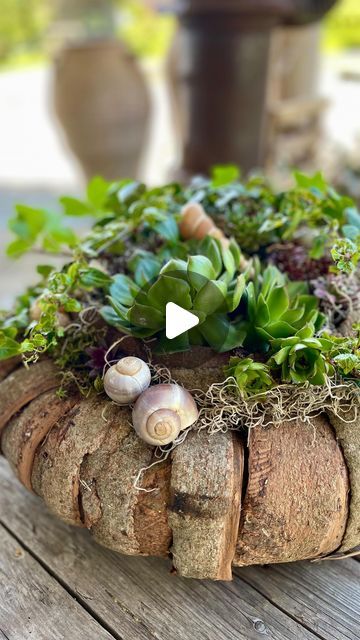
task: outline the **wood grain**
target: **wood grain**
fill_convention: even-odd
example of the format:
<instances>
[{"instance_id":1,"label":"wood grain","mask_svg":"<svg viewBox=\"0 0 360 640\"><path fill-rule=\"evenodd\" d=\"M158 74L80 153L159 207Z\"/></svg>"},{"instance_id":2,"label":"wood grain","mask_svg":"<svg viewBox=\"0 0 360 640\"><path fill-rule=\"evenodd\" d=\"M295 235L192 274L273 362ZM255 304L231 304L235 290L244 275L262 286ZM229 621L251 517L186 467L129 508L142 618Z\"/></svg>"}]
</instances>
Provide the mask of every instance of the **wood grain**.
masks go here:
<instances>
[{"instance_id":1,"label":"wood grain","mask_svg":"<svg viewBox=\"0 0 360 640\"><path fill-rule=\"evenodd\" d=\"M176 578L169 574L170 565L168 561L152 558L142 558L117 555L95 544L84 530L70 527L51 517L37 497L26 492L12 475L5 460L0 460L0 517L18 537L25 540L35 556L40 558L72 591L76 592L78 601L85 604L100 620L106 620L108 627L116 636L129 640L180 640L259 640L266 637L276 640L314 640L319 637L292 619L238 577L231 583L225 583Z\"/></svg>"},{"instance_id":2,"label":"wood grain","mask_svg":"<svg viewBox=\"0 0 360 640\"><path fill-rule=\"evenodd\" d=\"M60 385L60 379L58 375L58 370L52 361L46 360L33 365L28 369L22 367L13 372L4 380L0 384L0 434L10 419L27 404L40 395L45 392L55 388Z\"/></svg>"},{"instance_id":3,"label":"wood grain","mask_svg":"<svg viewBox=\"0 0 360 640\"><path fill-rule=\"evenodd\" d=\"M31 478L35 454L38 447L58 420L66 415L78 400L77 396L72 396L68 398L59 398L53 390L39 396L10 421L4 430L1 441L1 446L4 454L22 483L31 492L32 486Z\"/></svg>"},{"instance_id":4,"label":"wood grain","mask_svg":"<svg viewBox=\"0 0 360 640\"><path fill-rule=\"evenodd\" d=\"M350 559L335 562L327 561L313 564L304 562L294 565L278 565L270 568L249 567L237 569L236 573L250 585L260 591L272 602L287 612L296 620L306 624L327 640L358 640L359 636L360 604L360 564Z\"/></svg>"},{"instance_id":5,"label":"wood grain","mask_svg":"<svg viewBox=\"0 0 360 640\"><path fill-rule=\"evenodd\" d=\"M0 382L4 379L14 370L18 367L21 361L20 357L15 357L0 362Z\"/></svg>"},{"instance_id":6,"label":"wood grain","mask_svg":"<svg viewBox=\"0 0 360 640\"><path fill-rule=\"evenodd\" d=\"M242 511L238 542L234 562L236 566L296 561L330 553L341 544L347 522L349 481L345 461L332 429L326 418L320 416L313 419L310 425L300 421L286 422L277 427L251 429L249 441L248 483Z\"/></svg>"},{"instance_id":7,"label":"wood grain","mask_svg":"<svg viewBox=\"0 0 360 640\"><path fill-rule=\"evenodd\" d=\"M72 638L79 640L110 640L114 637L102 628L34 559L0 524L0 543L1 553L0 576L0 637L10 640L24 640L29 637L38 640L61 640Z\"/></svg>"}]
</instances>

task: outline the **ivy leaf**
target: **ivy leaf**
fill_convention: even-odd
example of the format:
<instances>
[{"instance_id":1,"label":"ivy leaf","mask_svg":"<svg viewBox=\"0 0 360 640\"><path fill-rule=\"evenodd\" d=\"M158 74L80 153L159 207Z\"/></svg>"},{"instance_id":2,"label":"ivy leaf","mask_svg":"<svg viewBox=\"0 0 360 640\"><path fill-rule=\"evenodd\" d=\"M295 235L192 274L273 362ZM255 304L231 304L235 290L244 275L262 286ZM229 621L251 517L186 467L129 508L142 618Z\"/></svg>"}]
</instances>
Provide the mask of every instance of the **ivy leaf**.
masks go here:
<instances>
[{"instance_id":1,"label":"ivy leaf","mask_svg":"<svg viewBox=\"0 0 360 640\"><path fill-rule=\"evenodd\" d=\"M108 192L110 184L101 177L97 176L92 179L88 185L87 190L87 197L89 202L95 209L99 210L104 209L108 195Z\"/></svg>"},{"instance_id":2,"label":"ivy leaf","mask_svg":"<svg viewBox=\"0 0 360 640\"><path fill-rule=\"evenodd\" d=\"M79 199L72 197L65 196L59 199L61 204L62 204L64 213L65 215L75 217L87 216L91 216L96 215L96 212L91 204L84 202Z\"/></svg>"},{"instance_id":3,"label":"ivy leaf","mask_svg":"<svg viewBox=\"0 0 360 640\"><path fill-rule=\"evenodd\" d=\"M0 360L5 360L12 357L17 355L21 352L19 343L12 338L8 337L3 334L0 334Z\"/></svg>"},{"instance_id":4,"label":"ivy leaf","mask_svg":"<svg viewBox=\"0 0 360 640\"><path fill-rule=\"evenodd\" d=\"M228 185L238 180L240 176L240 172L238 167L234 165L218 165L213 167L211 173L211 186L216 189L217 188Z\"/></svg>"},{"instance_id":5,"label":"ivy leaf","mask_svg":"<svg viewBox=\"0 0 360 640\"><path fill-rule=\"evenodd\" d=\"M13 241L7 246L6 253L8 257L15 258L19 258L30 249L31 249L32 243L28 241L22 239L18 239Z\"/></svg>"},{"instance_id":6,"label":"ivy leaf","mask_svg":"<svg viewBox=\"0 0 360 640\"><path fill-rule=\"evenodd\" d=\"M313 176L309 176L298 171L295 171L294 174L295 180L298 187L306 189L313 190L322 194L326 192L328 188L327 182L321 172L316 172Z\"/></svg>"},{"instance_id":7,"label":"ivy leaf","mask_svg":"<svg viewBox=\"0 0 360 640\"><path fill-rule=\"evenodd\" d=\"M335 357L334 361L339 368L347 375L355 370L360 371L360 357L354 354L348 353L343 353L345 354L340 354Z\"/></svg>"}]
</instances>

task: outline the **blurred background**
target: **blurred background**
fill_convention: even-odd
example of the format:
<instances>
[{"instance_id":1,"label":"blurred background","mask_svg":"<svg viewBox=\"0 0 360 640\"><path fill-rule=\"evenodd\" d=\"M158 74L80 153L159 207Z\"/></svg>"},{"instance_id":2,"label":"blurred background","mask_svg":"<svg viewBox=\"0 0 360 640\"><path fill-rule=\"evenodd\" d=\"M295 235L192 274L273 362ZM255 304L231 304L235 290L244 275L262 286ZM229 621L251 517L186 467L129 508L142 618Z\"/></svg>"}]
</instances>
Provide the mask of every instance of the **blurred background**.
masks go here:
<instances>
[{"instance_id":1,"label":"blurred background","mask_svg":"<svg viewBox=\"0 0 360 640\"><path fill-rule=\"evenodd\" d=\"M320 168L338 188L360 201L360 0L159 0L0 0L0 307L4 307L33 277L31 256L17 264L4 257L4 248L8 239L7 222L16 202L55 209L59 194L81 194L90 175L101 175L110 179L128 176L154 184L174 179L188 179L192 174L206 172L214 163L236 163L245 174L259 169L267 174L278 189L289 185L294 166L310 173Z\"/></svg>"}]
</instances>

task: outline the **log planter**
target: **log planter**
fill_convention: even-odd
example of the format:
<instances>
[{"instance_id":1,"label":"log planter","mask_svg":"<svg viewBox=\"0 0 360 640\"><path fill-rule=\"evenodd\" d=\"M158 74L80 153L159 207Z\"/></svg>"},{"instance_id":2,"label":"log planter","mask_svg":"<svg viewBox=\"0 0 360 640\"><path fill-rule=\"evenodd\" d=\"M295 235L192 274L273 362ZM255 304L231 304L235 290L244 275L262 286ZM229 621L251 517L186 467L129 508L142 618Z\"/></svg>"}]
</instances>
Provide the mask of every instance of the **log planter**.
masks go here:
<instances>
[{"instance_id":1,"label":"log planter","mask_svg":"<svg viewBox=\"0 0 360 640\"><path fill-rule=\"evenodd\" d=\"M132 427L129 408L116 406L103 396L84 398L74 393L61 400L55 393L59 382L58 372L50 361L42 361L26 369L15 360L0 365L0 427L2 452L25 487L42 498L53 513L67 523L88 528L97 542L118 552L133 555L171 556L176 573L183 576L204 579L231 580L233 566L287 562L326 556L335 552L348 552L360 544L360 420L348 425L330 416L318 416L310 425L300 421L284 423L280 427L254 428L249 434L236 431L211 435L204 431L192 431L181 445L175 448L166 460L146 470L141 479L142 492L133 485L140 468L149 466L154 460L154 448L139 439ZM199 363L195 368L187 369L180 358L171 368L172 377L189 389L199 385L205 389L220 376L221 368L214 362Z\"/></svg>"}]
</instances>

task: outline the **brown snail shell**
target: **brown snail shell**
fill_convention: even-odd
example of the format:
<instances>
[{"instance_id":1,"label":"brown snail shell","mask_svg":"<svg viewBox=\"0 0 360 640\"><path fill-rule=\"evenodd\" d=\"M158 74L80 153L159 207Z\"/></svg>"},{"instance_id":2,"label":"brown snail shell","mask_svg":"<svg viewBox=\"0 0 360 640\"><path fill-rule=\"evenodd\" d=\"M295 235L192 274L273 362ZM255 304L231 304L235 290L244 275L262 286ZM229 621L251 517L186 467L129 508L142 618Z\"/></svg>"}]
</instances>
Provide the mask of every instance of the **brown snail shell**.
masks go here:
<instances>
[{"instance_id":1,"label":"brown snail shell","mask_svg":"<svg viewBox=\"0 0 360 640\"><path fill-rule=\"evenodd\" d=\"M183 208L181 212L181 219L179 225L180 234L185 239L201 239L208 235L211 235L220 239L224 237L224 235L221 230L217 227L211 217L207 215L201 204L194 202L188 202Z\"/></svg>"}]
</instances>

